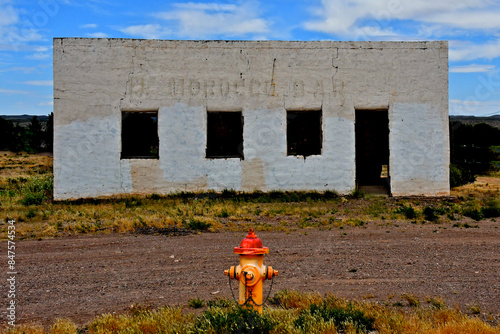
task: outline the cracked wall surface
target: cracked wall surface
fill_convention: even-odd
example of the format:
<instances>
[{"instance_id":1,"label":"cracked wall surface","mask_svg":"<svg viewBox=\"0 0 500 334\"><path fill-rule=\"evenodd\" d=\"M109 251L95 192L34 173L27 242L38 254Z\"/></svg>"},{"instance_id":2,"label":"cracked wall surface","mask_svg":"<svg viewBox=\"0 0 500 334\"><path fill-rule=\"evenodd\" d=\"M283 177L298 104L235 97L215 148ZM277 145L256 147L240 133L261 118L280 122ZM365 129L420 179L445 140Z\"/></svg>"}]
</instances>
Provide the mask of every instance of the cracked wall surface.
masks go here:
<instances>
[{"instance_id":1,"label":"cracked wall surface","mask_svg":"<svg viewBox=\"0 0 500 334\"><path fill-rule=\"evenodd\" d=\"M232 189L245 191L262 190L333 190L346 194L355 188L355 109L389 109L389 133L391 193L395 195L445 195L449 193L448 79L447 42L385 42L179 41L112 39L56 38L54 42L54 199L61 199L103 196L126 193L160 193ZM205 159L207 111L241 111L244 118L244 159ZM158 111L159 159L120 159L121 145L121 111ZM323 143L321 155L306 156L287 156L286 127L286 110L322 110Z\"/></svg>"}]
</instances>

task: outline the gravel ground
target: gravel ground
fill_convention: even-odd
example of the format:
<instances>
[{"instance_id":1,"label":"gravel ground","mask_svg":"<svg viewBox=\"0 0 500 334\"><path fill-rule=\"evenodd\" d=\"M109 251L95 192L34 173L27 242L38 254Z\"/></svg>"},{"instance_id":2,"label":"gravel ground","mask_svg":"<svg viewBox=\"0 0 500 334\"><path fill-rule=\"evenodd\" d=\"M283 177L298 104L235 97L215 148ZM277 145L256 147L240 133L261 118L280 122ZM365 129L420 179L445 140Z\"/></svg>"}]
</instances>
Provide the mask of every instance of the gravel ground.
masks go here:
<instances>
[{"instance_id":1,"label":"gravel ground","mask_svg":"<svg viewBox=\"0 0 500 334\"><path fill-rule=\"evenodd\" d=\"M316 230L289 233L277 232L256 232L265 245L271 249L264 261L280 271L272 290L292 289L330 293L343 297L367 300L391 304L403 301L400 296L405 293L415 294L425 306L427 297L440 297L450 306L457 305L465 312L471 304L479 306L485 318L500 319L500 230L496 221L473 223L480 228L457 228L450 225L417 225L403 223L399 226L379 226L374 223L361 227L320 231ZM81 326L99 314L110 312L122 313L133 304L154 306L169 305L186 305L191 298L212 299L219 297L231 297L227 277L222 274L224 270L239 262L233 250L247 233L224 232L172 237L157 235L114 234L71 237L39 241L29 240L16 242L17 280L17 323L36 323L48 325L58 318L69 318ZM7 291L7 262L4 256L0 278L3 291ZM0 305L8 305L7 293L1 293ZM6 253L7 243L1 242L1 247ZM265 293L270 286L267 281L264 286ZM4 320L6 307L2 307Z\"/></svg>"}]
</instances>

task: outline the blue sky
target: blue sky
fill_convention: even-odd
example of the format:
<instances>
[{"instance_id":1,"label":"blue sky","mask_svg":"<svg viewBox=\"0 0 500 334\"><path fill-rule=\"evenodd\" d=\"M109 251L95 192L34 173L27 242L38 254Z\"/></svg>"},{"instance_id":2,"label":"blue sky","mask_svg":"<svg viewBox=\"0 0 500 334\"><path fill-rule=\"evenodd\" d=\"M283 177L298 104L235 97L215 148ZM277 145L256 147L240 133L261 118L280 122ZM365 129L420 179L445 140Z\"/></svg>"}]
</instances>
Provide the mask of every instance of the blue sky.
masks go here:
<instances>
[{"instance_id":1,"label":"blue sky","mask_svg":"<svg viewBox=\"0 0 500 334\"><path fill-rule=\"evenodd\" d=\"M450 65L450 114L478 116L500 114L500 0L492 0L273 0L209 1L55 0L0 0L0 114L21 114L48 115L52 110L52 37L67 37L194 39L283 40L448 40Z\"/></svg>"}]
</instances>

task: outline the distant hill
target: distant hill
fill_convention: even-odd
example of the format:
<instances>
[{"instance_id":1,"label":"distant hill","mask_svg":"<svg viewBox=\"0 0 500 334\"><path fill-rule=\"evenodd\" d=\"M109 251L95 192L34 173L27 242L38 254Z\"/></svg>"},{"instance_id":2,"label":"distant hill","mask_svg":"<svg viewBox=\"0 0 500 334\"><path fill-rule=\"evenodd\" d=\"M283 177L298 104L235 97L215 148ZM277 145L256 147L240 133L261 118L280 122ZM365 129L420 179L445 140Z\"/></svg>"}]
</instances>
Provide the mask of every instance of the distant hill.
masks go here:
<instances>
[{"instance_id":1,"label":"distant hill","mask_svg":"<svg viewBox=\"0 0 500 334\"><path fill-rule=\"evenodd\" d=\"M460 122L464 124L474 125L480 123L485 123L493 127L500 128L500 115L496 115L494 116L485 117L465 116L450 116L450 122Z\"/></svg>"},{"instance_id":2,"label":"distant hill","mask_svg":"<svg viewBox=\"0 0 500 334\"><path fill-rule=\"evenodd\" d=\"M23 115L0 115L0 117L6 120L18 123L23 126L29 124L34 116L37 116L38 120L42 123L46 123L48 119L48 115L43 116L41 115L29 115L25 114Z\"/></svg>"}]
</instances>

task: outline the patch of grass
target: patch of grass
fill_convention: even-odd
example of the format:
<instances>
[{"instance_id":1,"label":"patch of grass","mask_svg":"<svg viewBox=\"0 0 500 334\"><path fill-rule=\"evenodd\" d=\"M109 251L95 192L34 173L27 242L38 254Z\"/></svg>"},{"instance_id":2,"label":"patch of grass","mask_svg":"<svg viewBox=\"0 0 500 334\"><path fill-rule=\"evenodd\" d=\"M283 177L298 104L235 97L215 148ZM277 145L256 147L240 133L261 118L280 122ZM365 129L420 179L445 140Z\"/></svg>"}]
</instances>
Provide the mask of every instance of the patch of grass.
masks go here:
<instances>
[{"instance_id":1,"label":"patch of grass","mask_svg":"<svg viewBox=\"0 0 500 334\"><path fill-rule=\"evenodd\" d=\"M294 290L289 290L285 289L275 293L274 297L270 298L270 302L274 304L279 305L286 309L303 309L308 308L310 304L317 303L321 303L322 299L321 295L314 293L305 293Z\"/></svg>"},{"instance_id":2,"label":"patch of grass","mask_svg":"<svg viewBox=\"0 0 500 334\"><path fill-rule=\"evenodd\" d=\"M224 189L221 194L221 197L226 199L233 198L237 196L237 192L233 189Z\"/></svg>"},{"instance_id":3,"label":"patch of grass","mask_svg":"<svg viewBox=\"0 0 500 334\"><path fill-rule=\"evenodd\" d=\"M197 309L202 308L205 304L204 300L197 298L193 298L188 301L188 306L192 308Z\"/></svg>"},{"instance_id":4,"label":"patch of grass","mask_svg":"<svg viewBox=\"0 0 500 334\"><path fill-rule=\"evenodd\" d=\"M471 304L473 305L469 305L468 308L471 313L475 315L481 314L481 310L480 306L476 304Z\"/></svg>"},{"instance_id":5,"label":"patch of grass","mask_svg":"<svg viewBox=\"0 0 500 334\"><path fill-rule=\"evenodd\" d=\"M356 199L361 199L366 197L366 193L363 191L356 188L351 192L351 196Z\"/></svg>"},{"instance_id":6,"label":"patch of grass","mask_svg":"<svg viewBox=\"0 0 500 334\"><path fill-rule=\"evenodd\" d=\"M461 224L459 223L452 224L454 225L451 227L466 228L479 228L479 225L471 225L466 222L466 223Z\"/></svg>"},{"instance_id":7,"label":"patch of grass","mask_svg":"<svg viewBox=\"0 0 500 334\"><path fill-rule=\"evenodd\" d=\"M427 303L429 303L433 309L438 310L443 310L447 308L447 307L445 303L442 298L438 297L431 297L427 298Z\"/></svg>"},{"instance_id":8,"label":"patch of grass","mask_svg":"<svg viewBox=\"0 0 500 334\"><path fill-rule=\"evenodd\" d=\"M99 316L90 323L87 328L87 332L95 334L116 333L187 333L187 327L193 320L193 316L183 314L181 309L165 307L157 310L146 310L130 315L124 315L106 314Z\"/></svg>"},{"instance_id":9,"label":"patch of grass","mask_svg":"<svg viewBox=\"0 0 500 334\"><path fill-rule=\"evenodd\" d=\"M142 206L144 204L142 200L140 198L134 197L130 197L132 198L126 198L124 202L126 208L134 208Z\"/></svg>"},{"instance_id":10,"label":"patch of grass","mask_svg":"<svg viewBox=\"0 0 500 334\"><path fill-rule=\"evenodd\" d=\"M150 195L146 198L156 201L163 199L162 198L162 196L158 194L154 193Z\"/></svg>"},{"instance_id":11,"label":"patch of grass","mask_svg":"<svg viewBox=\"0 0 500 334\"><path fill-rule=\"evenodd\" d=\"M293 324L306 332L310 331L311 326L318 322L333 322L335 328L344 331L347 329L359 331L363 333L373 330L375 319L372 317L368 316L361 310L350 304L346 307L342 307L334 305L329 305L327 301L326 301L321 304L311 304L308 310L303 310Z\"/></svg>"},{"instance_id":12,"label":"patch of grass","mask_svg":"<svg viewBox=\"0 0 500 334\"><path fill-rule=\"evenodd\" d=\"M274 324L268 316L259 314L258 312L239 307L226 310L218 308L211 308L203 313L196 321L193 330L194 333L226 333L230 334L235 333L260 333L265 334L270 333L274 326Z\"/></svg>"},{"instance_id":13,"label":"patch of grass","mask_svg":"<svg viewBox=\"0 0 500 334\"><path fill-rule=\"evenodd\" d=\"M204 231L208 230L211 226L211 223L205 222L193 218L192 217L186 225L188 228L197 231Z\"/></svg>"},{"instance_id":14,"label":"patch of grass","mask_svg":"<svg viewBox=\"0 0 500 334\"><path fill-rule=\"evenodd\" d=\"M485 202L485 207L484 205L481 209L481 213L484 218L491 218L500 217L500 199L492 197L493 198L489 199Z\"/></svg>"},{"instance_id":15,"label":"patch of grass","mask_svg":"<svg viewBox=\"0 0 500 334\"><path fill-rule=\"evenodd\" d=\"M420 306L420 302L419 298L412 294L404 294L400 297L406 301L407 301L408 305L412 307L418 307Z\"/></svg>"},{"instance_id":16,"label":"patch of grass","mask_svg":"<svg viewBox=\"0 0 500 334\"><path fill-rule=\"evenodd\" d=\"M216 298L216 299L208 301L207 304L208 307L212 307L225 308L233 307L236 305L234 301L229 299L223 298Z\"/></svg>"},{"instance_id":17,"label":"patch of grass","mask_svg":"<svg viewBox=\"0 0 500 334\"><path fill-rule=\"evenodd\" d=\"M424 219L428 221L435 222L437 222L439 218L439 214L438 216L439 211L435 208L434 207L426 206L423 211Z\"/></svg>"},{"instance_id":18,"label":"patch of grass","mask_svg":"<svg viewBox=\"0 0 500 334\"><path fill-rule=\"evenodd\" d=\"M37 212L32 208L30 208L27 212L25 216L26 218L30 219L35 217Z\"/></svg>"},{"instance_id":19,"label":"patch of grass","mask_svg":"<svg viewBox=\"0 0 500 334\"><path fill-rule=\"evenodd\" d=\"M227 210L226 209L222 209L219 213L215 214L216 217L226 218L229 217L229 214Z\"/></svg>"},{"instance_id":20,"label":"patch of grass","mask_svg":"<svg viewBox=\"0 0 500 334\"><path fill-rule=\"evenodd\" d=\"M482 213L481 210L478 209L473 207L467 207L469 208L464 208L463 213L463 215L472 219L478 221L482 220L484 218Z\"/></svg>"},{"instance_id":21,"label":"patch of grass","mask_svg":"<svg viewBox=\"0 0 500 334\"><path fill-rule=\"evenodd\" d=\"M404 215L407 219L413 219L417 218L418 214L416 210L410 205L403 205L403 206L399 208L394 211L395 213Z\"/></svg>"},{"instance_id":22,"label":"patch of grass","mask_svg":"<svg viewBox=\"0 0 500 334\"><path fill-rule=\"evenodd\" d=\"M45 198L45 195L41 193L32 193L30 192L25 194L21 201L22 204L26 206L34 205L38 205L42 204Z\"/></svg>"},{"instance_id":23,"label":"patch of grass","mask_svg":"<svg viewBox=\"0 0 500 334\"><path fill-rule=\"evenodd\" d=\"M53 184L53 180L51 176L35 176L27 179L23 179L22 184L20 188L20 193L22 198L21 203L25 206L36 205L40 205L46 201L50 201L52 196Z\"/></svg>"}]
</instances>

